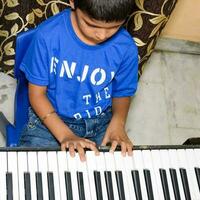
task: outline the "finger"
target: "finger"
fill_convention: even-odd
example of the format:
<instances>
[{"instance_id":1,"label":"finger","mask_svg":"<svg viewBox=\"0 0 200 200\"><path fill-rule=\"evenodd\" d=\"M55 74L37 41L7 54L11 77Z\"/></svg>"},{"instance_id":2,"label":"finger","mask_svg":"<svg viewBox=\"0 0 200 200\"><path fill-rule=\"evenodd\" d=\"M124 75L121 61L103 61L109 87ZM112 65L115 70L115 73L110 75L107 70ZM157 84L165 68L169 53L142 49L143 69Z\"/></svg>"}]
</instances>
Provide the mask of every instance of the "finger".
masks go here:
<instances>
[{"instance_id":1,"label":"finger","mask_svg":"<svg viewBox=\"0 0 200 200\"><path fill-rule=\"evenodd\" d=\"M77 144L77 149L76 147L77 150L81 161L85 161L86 160L84 148L80 145L82 144Z\"/></svg>"},{"instance_id":2,"label":"finger","mask_svg":"<svg viewBox=\"0 0 200 200\"><path fill-rule=\"evenodd\" d=\"M90 143L94 145L96 145L96 143L88 139L84 139L86 143L87 142Z\"/></svg>"},{"instance_id":3,"label":"finger","mask_svg":"<svg viewBox=\"0 0 200 200\"><path fill-rule=\"evenodd\" d=\"M130 145L127 145L128 156L132 156L133 155L133 151L132 150L133 144L128 144Z\"/></svg>"},{"instance_id":4,"label":"finger","mask_svg":"<svg viewBox=\"0 0 200 200\"><path fill-rule=\"evenodd\" d=\"M75 148L74 143L69 143L68 147L69 145L69 152L72 157L75 157Z\"/></svg>"},{"instance_id":5,"label":"finger","mask_svg":"<svg viewBox=\"0 0 200 200\"><path fill-rule=\"evenodd\" d=\"M101 145L102 146L106 146L108 142L109 142L108 137L104 137L102 142Z\"/></svg>"},{"instance_id":6,"label":"finger","mask_svg":"<svg viewBox=\"0 0 200 200\"><path fill-rule=\"evenodd\" d=\"M115 150L118 144L119 143L115 140L114 140L111 145L110 152L110 153L114 153Z\"/></svg>"},{"instance_id":7,"label":"finger","mask_svg":"<svg viewBox=\"0 0 200 200\"><path fill-rule=\"evenodd\" d=\"M121 142L121 152L122 156L126 156L126 143L125 142Z\"/></svg>"},{"instance_id":8,"label":"finger","mask_svg":"<svg viewBox=\"0 0 200 200\"><path fill-rule=\"evenodd\" d=\"M67 145L66 143L61 143L61 151L66 151Z\"/></svg>"},{"instance_id":9,"label":"finger","mask_svg":"<svg viewBox=\"0 0 200 200\"><path fill-rule=\"evenodd\" d=\"M88 148L95 152L95 155L99 155L99 151L95 145L89 143L87 144L87 148Z\"/></svg>"}]
</instances>

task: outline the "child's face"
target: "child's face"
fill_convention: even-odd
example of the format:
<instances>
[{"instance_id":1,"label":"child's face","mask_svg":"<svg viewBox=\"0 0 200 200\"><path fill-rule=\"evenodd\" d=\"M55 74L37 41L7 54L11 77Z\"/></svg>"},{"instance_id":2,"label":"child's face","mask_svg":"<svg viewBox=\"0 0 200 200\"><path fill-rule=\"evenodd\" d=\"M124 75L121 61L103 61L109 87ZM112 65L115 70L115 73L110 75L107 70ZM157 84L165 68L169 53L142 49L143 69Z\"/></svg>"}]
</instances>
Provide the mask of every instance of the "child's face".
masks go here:
<instances>
[{"instance_id":1,"label":"child's face","mask_svg":"<svg viewBox=\"0 0 200 200\"><path fill-rule=\"evenodd\" d=\"M105 41L117 32L118 30L124 22L125 21L111 22L107 23L107 22L96 20L91 18L85 13L79 9L77 8L76 10L72 12L71 21L72 19L73 29L74 27L76 33L79 37L82 40L88 44L94 45L97 44L101 43Z\"/></svg>"}]
</instances>

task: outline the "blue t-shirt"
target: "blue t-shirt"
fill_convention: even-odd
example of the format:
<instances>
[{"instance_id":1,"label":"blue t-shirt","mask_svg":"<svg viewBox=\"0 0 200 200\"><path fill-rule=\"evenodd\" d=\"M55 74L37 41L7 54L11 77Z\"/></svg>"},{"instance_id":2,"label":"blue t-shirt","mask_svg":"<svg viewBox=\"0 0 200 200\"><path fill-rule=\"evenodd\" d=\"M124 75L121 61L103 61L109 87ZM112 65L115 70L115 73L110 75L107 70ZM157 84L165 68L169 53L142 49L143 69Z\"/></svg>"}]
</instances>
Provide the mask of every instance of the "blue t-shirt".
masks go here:
<instances>
[{"instance_id":1,"label":"blue t-shirt","mask_svg":"<svg viewBox=\"0 0 200 200\"><path fill-rule=\"evenodd\" d=\"M25 73L26 77L30 83L41 86L47 86L47 96L58 114L61 116L73 118L91 118L98 115L112 104L112 97L123 97L132 96L136 91L138 79L138 53L137 48L131 36L124 28L120 28L119 31L106 41L96 45L89 45L80 40L74 31L72 26L70 17L71 9L65 9L64 11L48 19L39 25L21 64L20 69Z\"/></svg>"}]
</instances>

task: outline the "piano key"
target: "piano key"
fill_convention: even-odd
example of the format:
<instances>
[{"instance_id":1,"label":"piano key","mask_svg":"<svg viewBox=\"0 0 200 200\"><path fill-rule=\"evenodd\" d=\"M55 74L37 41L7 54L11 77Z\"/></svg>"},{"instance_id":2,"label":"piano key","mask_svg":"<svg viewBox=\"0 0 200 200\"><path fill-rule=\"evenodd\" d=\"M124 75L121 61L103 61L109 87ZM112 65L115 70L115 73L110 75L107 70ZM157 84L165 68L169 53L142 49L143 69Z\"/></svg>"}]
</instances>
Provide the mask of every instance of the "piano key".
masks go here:
<instances>
[{"instance_id":1,"label":"piano key","mask_svg":"<svg viewBox=\"0 0 200 200\"><path fill-rule=\"evenodd\" d=\"M182 168L180 168L180 172L183 185L185 196L186 200L191 200L191 198L189 186L187 176L186 169Z\"/></svg>"},{"instance_id":2,"label":"piano key","mask_svg":"<svg viewBox=\"0 0 200 200\"><path fill-rule=\"evenodd\" d=\"M153 191L152 187L152 183L151 179L150 170L144 169L144 174L146 186L147 190L148 200L154 200Z\"/></svg>"},{"instance_id":3,"label":"piano key","mask_svg":"<svg viewBox=\"0 0 200 200\"><path fill-rule=\"evenodd\" d=\"M25 193L25 200L31 200L32 199L31 196L31 188L30 177L30 173L29 172L25 172L24 175L24 179Z\"/></svg>"},{"instance_id":4,"label":"piano key","mask_svg":"<svg viewBox=\"0 0 200 200\"><path fill-rule=\"evenodd\" d=\"M169 200L170 198L170 196L169 191L167 178L166 171L165 169L159 169L160 173L161 179L163 190L165 200Z\"/></svg>"},{"instance_id":5,"label":"piano key","mask_svg":"<svg viewBox=\"0 0 200 200\"><path fill-rule=\"evenodd\" d=\"M185 179L184 180L187 180L189 189L189 192L192 199L196 199L196 195L194 187L192 180L192 175L191 177L190 171L189 164L186 157L186 153L184 149L177 149L177 152L179 164L179 168L184 168L183 173L181 176L183 182L183 179L182 175L183 175ZM189 180L188 178L189 176ZM184 189L186 189L185 187Z\"/></svg>"},{"instance_id":6,"label":"piano key","mask_svg":"<svg viewBox=\"0 0 200 200\"><path fill-rule=\"evenodd\" d=\"M27 152L18 152L17 157L18 155L18 171L19 191L20 200L25 200L25 191L24 172L25 174L28 170L28 166L27 163L28 165L27 156Z\"/></svg>"},{"instance_id":7,"label":"piano key","mask_svg":"<svg viewBox=\"0 0 200 200\"><path fill-rule=\"evenodd\" d=\"M81 200L85 200L85 193L84 188L83 173L81 172L77 172L77 178L79 193L79 199Z\"/></svg>"},{"instance_id":8,"label":"piano key","mask_svg":"<svg viewBox=\"0 0 200 200\"><path fill-rule=\"evenodd\" d=\"M116 168L115 169L116 162L115 164L114 154L109 152L105 152L104 156L105 155L106 170L111 172L113 187L114 198L115 200L119 200L119 195L118 191L117 184L115 176L115 172Z\"/></svg>"},{"instance_id":9,"label":"piano key","mask_svg":"<svg viewBox=\"0 0 200 200\"><path fill-rule=\"evenodd\" d=\"M67 156L66 151L58 151L57 154L58 164L59 178L60 186L61 200L68 200L67 198L65 177L65 172L69 171L68 170Z\"/></svg>"},{"instance_id":10,"label":"piano key","mask_svg":"<svg viewBox=\"0 0 200 200\"><path fill-rule=\"evenodd\" d=\"M7 200L13 200L13 186L12 173L8 172L6 174L6 182L7 196ZM6 199L5 197L4 199Z\"/></svg>"},{"instance_id":11,"label":"piano key","mask_svg":"<svg viewBox=\"0 0 200 200\"><path fill-rule=\"evenodd\" d=\"M92 200L96 200L97 198L96 194L95 181L94 176L94 172L97 168L95 160L96 162L95 153L94 151L87 151L86 154L87 170L91 173L88 173L89 181L90 188L91 198Z\"/></svg>"},{"instance_id":12,"label":"piano key","mask_svg":"<svg viewBox=\"0 0 200 200\"><path fill-rule=\"evenodd\" d=\"M181 200L185 200L185 198L183 186L180 173L179 169L179 165L178 160L177 150L173 149L169 149L171 150L168 150L169 154L171 168L173 167L176 171L177 175L178 185L180 193Z\"/></svg>"},{"instance_id":13,"label":"piano key","mask_svg":"<svg viewBox=\"0 0 200 200\"><path fill-rule=\"evenodd\" d=\"M144 164L144 168L150 170L151 174L151 178L153 189L154 199L160 199L159 196L157 185L156 180L155 174L153 166L151 153L150 150L142 150L144 151L140 151L142 152L142 156L143 160L142 161L144 162L143 166Z\"/></svg>"},{"instance_id":14,"label":"piano key","mask_svg":"<svg viewBox=\"0 0 200 200\"><path fill-rule=\"evenodd\" d=\"M68 151L67 153L67 157L68 169L71 175L72 185L72 189L73 199L75 200L79 200L78 185L76 176L77 168L77 159L78 155L76 152L74 157L72 157L69 153Z\"/></svg>"},{"instance_id":15,"label":"piano key","mask_svg":"<svg viewBox=\"0 0 200 200\"><path fill-rule=\"evenodd\" d=\"M89 174L87 168L87 163L85 160L84 162L80 160L80 158L81 157L77 156L77 171L82 173L83 175L83 183L84 188L83 188L85 196L85 199L90 200L91 198L91 194L89 182ZM95 162L95 160L92 161ZM93 173L92 171L91 173Z\"/></svg>"},{"instance_id":16,"label":"piano key","mask_svg":"<svg viewBox=\"0 0 200 200\"><path fill-rule=\"evenodd\" d=\"M175 169L171 168L170 169L169 168L170 172L173 188L174 192L175 200L181 200L179 188L178 183L177 174Z\"/></svg>"},{"instance_id":17,"label":"piano key","mask_svg":"<svg viewBox=\"0 0 200 200\"><path fill-rule=\"evenodd\" d=\"M199 199L200 199L200 195L197 181L196 180L196 176L195 172L194 167L197 167L197 165L194 155L194 150L192 149L185 149L184 151L186 155L187 169L186 168L187 172L189 181L189 184L191 184L190 188L191 187L192 187L195 194L194 193L194 198Z\"/></svg>"},{"instance_id":18,"label":"piano key","mask_svg":"<svg viewBox=\"0 0 200 200\"><path fill-rule=\"evenodd\" d=\"M37 200L36 182L35 175L35 174L38 170L38 166L37 153L32 151L30 151L27 153L28 167L27 165L28 169L29 174L30 173L31 189L31 196L32 200Z\"/></svg>"},{"instance_id":19,"label":"piano key","mask_svg":"<svg viewBox=\"0 0 200 200\"><path fill-rule=\"evenodd\" d=\"M165 150L160 150L160 155L162 166L162 168L166 170L166 173L168 185L169 189L170 197L171 200L175 200L174 191L172 183L171 175L170 174L170 170L169 170L171 166L169 155L169 154L168 150L163 149Z\"/></svg>"},{"instance_id":20,"label":"piano key","mask_svg":"<svg viewBox=\"0 0 200 200\"><path fill-rule=\"evenodd\" d=\"M142 196L140 183L140 179L138 170L132 170L131 175L132 173L133 184L135 189L136 199L138 200L142 200L143 199Z\"/></svg>"},{"instance_id":21,"label":"piano key","mask_svg":"<svg viewBox=\"0 0 200 200\"><path fill-rule=\"evenodd\" d=\"M126 199L125 196L124 187L123 178L122 171L115 171L115 174L117 185L119 196L119 200L125 200Z\"/></svg>"},{"instance_id":22,"label":"piano key","mask_svg":"<svg viewBox=\"0 0 200 200\"><path fill-rule=\"evenodd\" d=\"M56 196L56 198L57 200L61 200L60 193L60 185L59 180L58 167L57 152L55 151L50 151L47 153L48 163L48 171L53 173L54 187L55 192Z\"/></svg>"},{"instance_id":23,"label":"piano key","mask_svg":"<svg viewBox=\"0 0 200 200\"><path fill-rule=\"evenodd\" d=\"M6 199L7 192L6 189L6 180L7 164L7 153L5 152L0 152L0 177L1 177L0 180L0 199Z\"/></svg>"},{"instance_id":24,"label":"piano key","mask_svg":"<svg viewBox=\"0 0 200 200\"><path fill-rule=\"evenodd\" d=\"M199 189L200 192L200 168L196 167L195 168L195 172L198 185Z\"/></svg>"},{"instance_id":25,"label":"piano key","mask_svg":"<svg viewBox=\"0 0 200 200\"><path fill-rule=\"evenodd\" d=\"M101 175L99 171L94 171L95 186L96 190L97 200L103 200L102 188L101 179Z\"/></svg>"},{"instance_id":26,"label":"piano key","mask_svg":"<svg viewBox=\"0 0 200 200\"><path fill-rule=\"evenodd\" d=\"M35 177L36 175L36 186L37 196L37 200L43 200L43 193L42 180L42 176L41 172L36 172Z\"/></svg>"},{"instance_id":27,"label":"piano key","mask_svg":"<svg viewBox=\"0 0 200 200\"><path fill-rule=\"evenodd\" d=\"M43 151L40 151L37 153L38 157L38 171L41 172L42 176L42 181L43 195L43 199L45 200L49 200L48 191L47 173L48 169L47 162L47 152Z\"/></svg>"},{"instance_id":28,"label":"piano key","mask_svg":"<svg viewBox=\"0 0 200 200\"><path fill-rule=\"evenodd\" d=\"M194 149L194 154L196 162L197 167L199 167L200 169L200 149L198 148L199 149Z\"/></svg>"},{"instance_id":29,"label":"piano key","mask_svg":"<svg viewBox=\"0 0 200 200\"><path fill-rule=\"evenodd\" d=\"M126 187L124 188L127 188L129 192L129 199L132 200L136 200L136 196L134 187L132 179L131 171L133 170L133 157L131 156L127 156L123 157L124 161L122 163L125 169L126 174L125 177L127 177L123 180L127 182L125 183Z\"/></svg>"},{"instance_id":30,"label":"piano key","mask_svg":"<svg viewBox=\"0 0 200 200\"><path fill-rule=\"evenodd\" d=\"M66 190L66 194L67 200L73 200L72 187L71 176L70 172L67 172L66 170L65 175L65 180Z\"/></svg>"},{"instance_id":31,"label":"piano key","mask_svg":"<svg viewBox=\"0 0 200 200\"><path fill-rule=\"evenodd\" d=\"M20 196L19 198L19 190L18 186L19 188L18 179L18 169L17 162L18 164L17 159L17 152L11 151L12 152L8 152L7 157L8 155L7 159L8 157L7 161L8 159L8 172L11 172L12 174L13 191L13 200L19 200Z\"/></svg>"},{"instance_id":32,"label":"piano key","mask_svg":"<svg viewBox=\"0 0 200 200\"><path fill-rule=\"evenodd\" d=\"M159 150L151 150L152 159L154 171L155 175L156 181L157 186L160 199L160 200L164 200L165 198L164 199L164 194L161 180L160 176L159 169L162 168L161 160L160 155L160 154Z\"/></svg>"},{"instance_id":33,"label":"piano key","mask_svg":"<svg viewBox=\"0 0 200 200\"><path fill-rule=\"evenodd\" d=\"M103 152L99 152L101 153L97 156L96 157L96 166L97 166L96 170L100 172L101 179L101 183L102 189L103 200L108 200L107 190L106 185L104 173L106 170L105 161L104 154Z\"/></svg>"},{"instance_id":34,"label":"piano key","mask_svg":"<svg viewBox=\"0 0 200 200\"><path fill-rule=\"evenodd\" d=\"M126 187L121 188L124 190L125 199L129 200L134 199L133 194L131 198L132 191L130 190L130 189L127 177L130 176L131 172L131 171L132 170L128 171L127 166L128 165L132 167L133 169L132 165L133 166L132 156L127 156L129 155L123 156L122 155L120 151L118 151L114 152L115 163L117 165L115 166L117 171L121 171L122 175L123 183ZM127 161L126 157L130 157L130 163L125 164L126 160ZM131 193L129 192L131 191Z\"/></svg>"},{"instance_id":35,"label":"piano key","mask_svg":"<svg viewBox=\"0 0 200 200\"><path fill-rule=\"evenodd\" d=\"M107 192L108 196L108 200L115 200L114 197L113 184L111 171L105 171L105 177Z\"/></svg>"},{"instance_id":36,"label":"piano key","mask_svg":"<svg viewBox=\"0 0 200 200\"><path fill-rule=\"evenodd\" d=\"M53 172L47 172L48 187L49 199L50 200L55 200L55 191L54 188L55 190L54 180L54 176Z\"/></svg>"}]
</instances>

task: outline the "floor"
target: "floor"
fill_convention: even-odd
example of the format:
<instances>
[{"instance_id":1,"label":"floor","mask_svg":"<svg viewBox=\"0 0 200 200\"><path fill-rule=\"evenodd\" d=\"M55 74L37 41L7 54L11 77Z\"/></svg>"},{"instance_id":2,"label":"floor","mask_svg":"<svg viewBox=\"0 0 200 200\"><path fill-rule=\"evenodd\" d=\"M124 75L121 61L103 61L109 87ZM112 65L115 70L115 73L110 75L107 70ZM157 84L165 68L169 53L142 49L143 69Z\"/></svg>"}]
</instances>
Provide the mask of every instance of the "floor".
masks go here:
<instances>
[{"instance_id":1,"label":"floor","mask_svg":"<svg viewBox=\"0 0 200 200\"><path fill-rule=\"evenodd\" d=\"M144 72L141 78L140 78L138 90L132 101L131 108L129 112L127 123L127 131L130 137L133 141L135 145L157 145L182 144L187 139L191 137L200 137L200 55L200 43L196 43L185 41L166 38L160 38L156 46L156 52L155 50L146 64ZM0 109L7 117L9 121L13 122L13 107L15 86L16 84L14 79L0 72ZM0 146L4 146L5 142L4 137L0 133Z\"/></svg>"}]
</instances>

